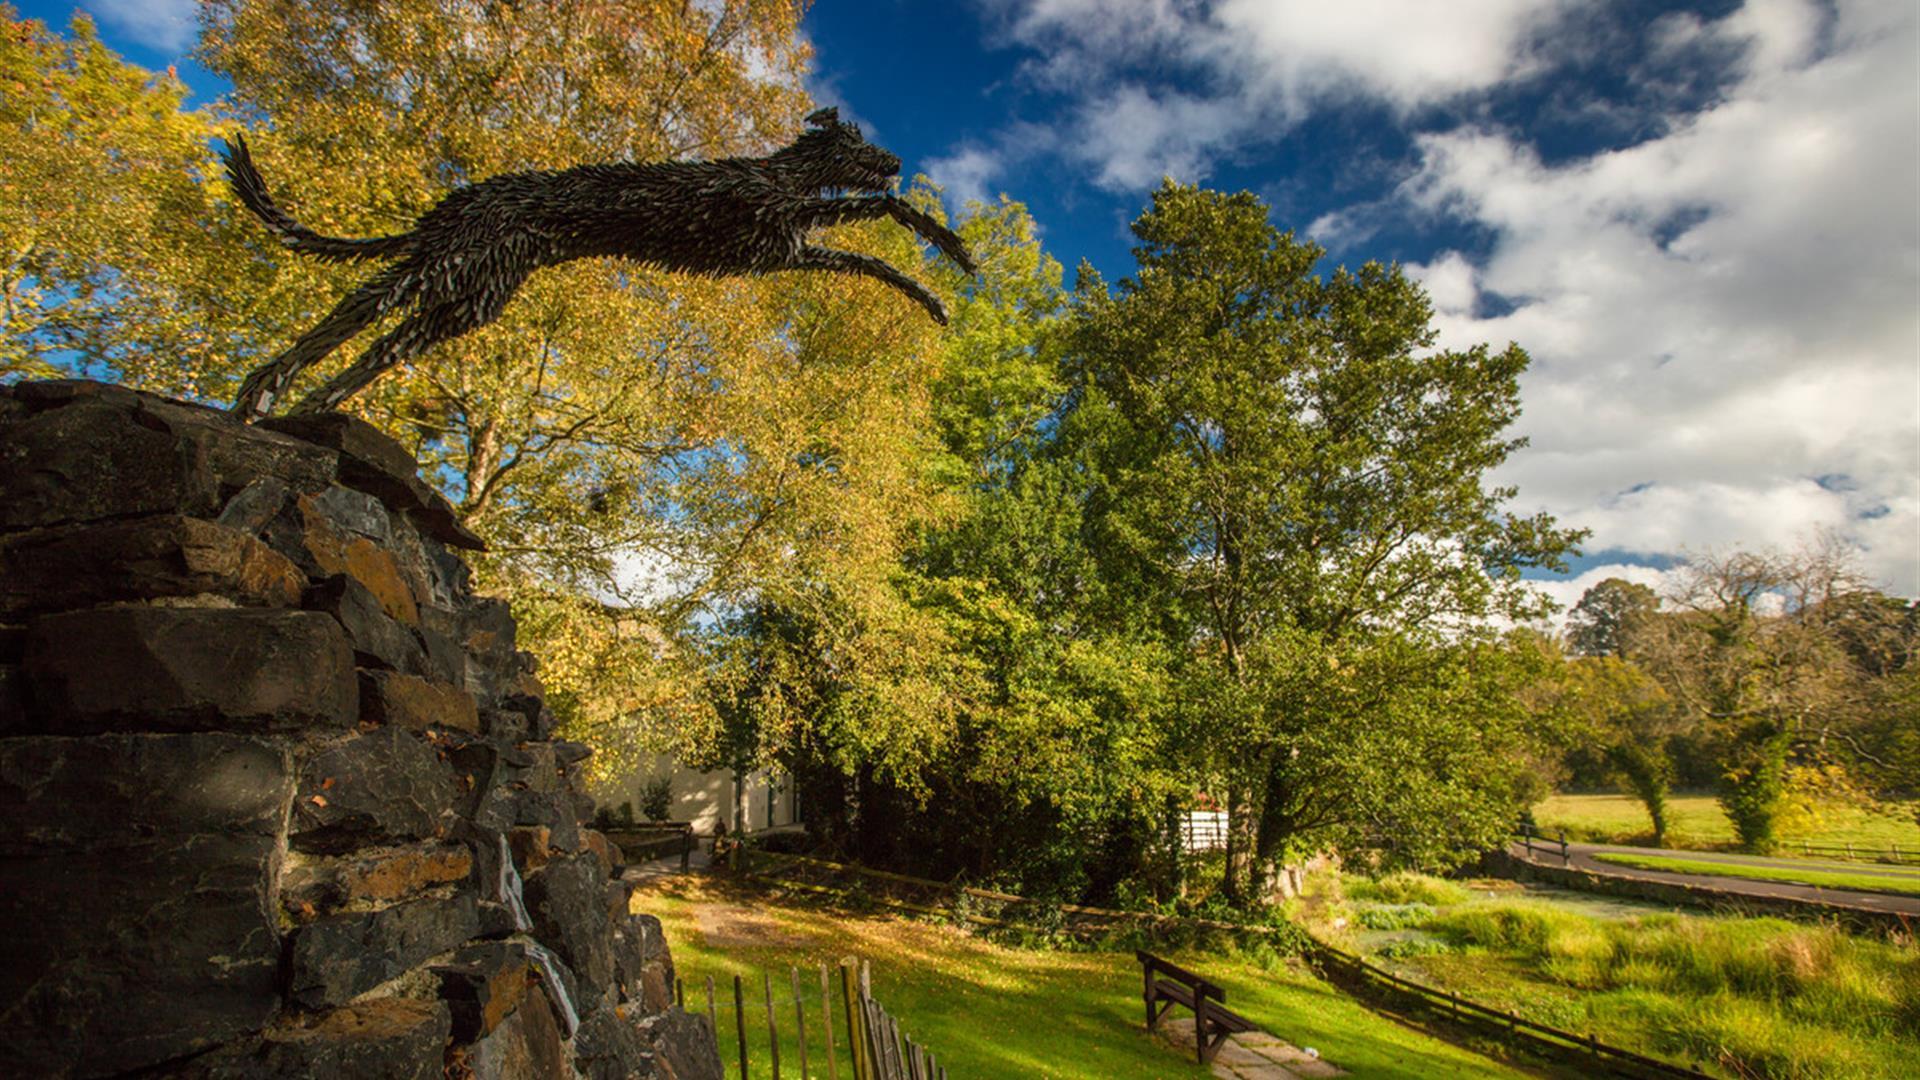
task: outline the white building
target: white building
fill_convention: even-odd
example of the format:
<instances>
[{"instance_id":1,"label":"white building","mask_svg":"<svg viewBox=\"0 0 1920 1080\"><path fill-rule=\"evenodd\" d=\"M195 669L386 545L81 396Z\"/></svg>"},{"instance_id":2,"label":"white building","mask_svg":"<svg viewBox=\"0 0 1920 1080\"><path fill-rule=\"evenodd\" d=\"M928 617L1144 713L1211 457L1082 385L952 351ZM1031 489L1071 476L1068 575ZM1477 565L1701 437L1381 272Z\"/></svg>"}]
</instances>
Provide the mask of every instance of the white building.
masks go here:
<instances>
[{"instance_id":1,"label":"white building","mask_svg":"<svg viewBox=\"0 0 1920 1080\"><path fill-rule=\"evenodd\" d=\"M663 775L671 778L670 821L692 822L695 834L710 837L724 820L731 835L741 832L739 792L734 773L727 771L703 772L685 768L672 756L655 754L631 774L619 780L596 787L592 793L597 806L617 812L622 803L631 803L637 820L645 820L641 810L641 795L648 783ZM750 833L799 824L799 809L791 777L774 770L760 770L747 777L744 831Z\"/></svg>"}]
</instances>

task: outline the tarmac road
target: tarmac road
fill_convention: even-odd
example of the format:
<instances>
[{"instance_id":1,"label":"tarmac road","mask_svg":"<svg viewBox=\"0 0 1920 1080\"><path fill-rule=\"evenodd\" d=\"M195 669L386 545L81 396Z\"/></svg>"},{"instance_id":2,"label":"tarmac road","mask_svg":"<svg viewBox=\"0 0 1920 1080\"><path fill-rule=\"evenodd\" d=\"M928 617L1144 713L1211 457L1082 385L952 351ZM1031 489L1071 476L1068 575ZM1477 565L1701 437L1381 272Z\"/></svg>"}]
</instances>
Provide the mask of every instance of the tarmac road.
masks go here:
<instances>
[{"instance_id":1,"label":"tarmac road","mask_svg":"<svg viewBox=\"0 0 1920 1080\"><path fill-rule=\"evenodd\" d=\"M1560 843L1533 840L1531 855L1522 841L1512 841L1508 849L1514 856L1547 867L1563 866L1603 875L1708 888L1731 894L1789 898L1920 916L1920 896L1834 888L1724 876L1651 870L1593 859L1596 853L1615 852L1639 855L1663 855L1690 860L1761 867L1787 867L1805 869L1830 869L1920 883L1920 868L1867 864L1846 868L1819 866L1777 858L1580 843L1569 843L1567 859L1562 860Z\"/></svg>"}]
</instances>

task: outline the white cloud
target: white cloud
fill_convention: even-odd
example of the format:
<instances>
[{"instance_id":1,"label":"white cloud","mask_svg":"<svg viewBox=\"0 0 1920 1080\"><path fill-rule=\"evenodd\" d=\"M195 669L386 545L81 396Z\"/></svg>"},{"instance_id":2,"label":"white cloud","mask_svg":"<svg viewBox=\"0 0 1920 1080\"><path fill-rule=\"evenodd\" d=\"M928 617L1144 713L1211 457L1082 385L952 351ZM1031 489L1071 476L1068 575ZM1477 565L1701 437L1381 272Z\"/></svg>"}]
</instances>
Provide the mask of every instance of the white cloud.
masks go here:
<instances>
[{"instance_id":1,"label":"white cloud","mask_svg":"<svg viewBox=\"0 0 1920 1080\"><path fill-rule=\"evenodd\" d=\"M1832 528L1862 548L1864 569L1900 593L1920 595L1920 99L1914 78L1920 15L1910 0L1748 0L1719 20L1681 12L1631 30L1572 0L1495 0L1459 5L1300 0L982 0L1002 12L1006 37L1036 54L1027 77L1069 100L1055 149L1107 189L1137 192L1166 175L1202 182L1219 162L1277 142L1314 111L1357 101L1383 107L1418 133L1410 176L1387 199L1319 212L1311 233L1356 244L1386 222L1470 227L1489 247L1437 255L1410 270L1430 288L1443 345L1520 342L1535 358L1523 384L1521 432L1533 440L1496 479L1518 485L1523 503L1595 532L1588 548L1674 554L1687 547L1790 547L1818 528ZM1482 117L1478 107L1513 89L1554 95L1549 111L1563 127L1598 124L1618 148L1584 158L1544 160L1522 129L1479 121L1440 131L1434 115ZM1654 86L1645 97L1591 101L1577 80L1601 68Z\"/></svg>"},{"instance_id":2,"label":"white cloud","mask_svg":"<svg viewBox=\"0 0 1920 1080\"><path fill-rule=\"evenodd\" d=\"M86 6L104 22L147 46L164 53L183 53L192 46L198 35L197 0L90 0Z\"/></svg>"},{"instance_id":3,"label":"white cloud","mask_svg":"<svg viewBox=\"0 0 1920 1080\"><path fill-rule=\"evenodd\" d=\"M1809 60L1817 19L1805 4L1755 3L1705 30L1750 44L1742 79L1718 106L1676 121L1667 135L1618 151L1550 168L1505 133L1466 130L1422 139L1420 170L1401 190L1416 206L1474 221L1496 234L1491 254L1467 275L1453 253L1416 270L1432 287L1444 344L1518 340L1536 357L1523 386L1523 430L1534 442L1499 477L1568 523L1594 528L1593 547L1672 553L1683 546L1788 547L1817 528L1831 527L1861 546L1867 571L1902 594L1920 593L1920 188L1920 108L1911 73L1919 37L1910 11L1887 4L1842 4L1829 53ZM1480 290L1528 299L1497 319L1472 316Z\"/></svg>"},{"instance_id":4,"label":"white cloud","mask_svg":"<svg viewBox=\"0 0 1920 1080\"><path fill-rule=\"evenodd\" d=\"M1384 102L1402 111L1510 79L1531 66L1528 42L1566 0L1483 0L1469 5L1409 4L1401 0L1229 0L1211 6L1160 0L999 0L1009 37L1038 54L1025 70L1038 83L1080 98L1064 140L1071 156L1092 165L1094 182L1111 190L1138 189L1167 175L1190 181L1203 180L1215 159L1244 143L1274 141L1318 103L1356 98ZM1187 83L1202 90L1175 92L1147 86L1142 71L1161 77L1171 68L1199 74Z\"/></svg>"},{"instance_id":5,"label":"white cloud","mask_svg":"<svg viewBox=\"0 0 1920 1080\"><path fill-rule=\"evenodd\" d=\"M1671 577L1676 572L1642 565L1620 563L1592 567L1577 576L1560 579L1534 580L1526 583L1535 591L1548 596L1559 605L1559 613L1549 620L1550 629L1564 630L1566 617L1588 589L1609 578L1619 578L1634 584L1644 585L1663 595L1668 591Z\"/></svg>"},{"instance_id":6,"label":"white cloud","mask_svg":"<svg viewBox=\"0 0 1920 1080\"><path fill-rule=\"evenodd\" d=\"M926 161L924 168L929 178L941 187L949 208L956 211L973 201L987 202L991 197L989 186L994 178L1002 174L1003 165L996 153L977 147L962 147L950 155Z\"/></svg>"}]
</instances>

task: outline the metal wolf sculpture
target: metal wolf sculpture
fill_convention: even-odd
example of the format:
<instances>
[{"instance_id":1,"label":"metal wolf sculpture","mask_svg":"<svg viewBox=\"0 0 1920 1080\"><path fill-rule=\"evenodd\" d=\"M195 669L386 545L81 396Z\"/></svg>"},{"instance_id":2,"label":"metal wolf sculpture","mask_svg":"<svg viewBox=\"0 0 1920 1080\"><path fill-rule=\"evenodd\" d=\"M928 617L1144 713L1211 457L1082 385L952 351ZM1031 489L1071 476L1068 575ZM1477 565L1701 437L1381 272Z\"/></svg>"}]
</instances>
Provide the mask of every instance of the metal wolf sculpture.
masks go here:
<instances>
[{"instance_id":1,"label":"metal wolf sculpture","mask_svg":"<svg viewBox=\"0 0 1920 1080\"><path fill-rule=\"evenodd\" d=\"M889 216L930 242L970 275L976 268L959 236L888 191L902 164L828 107L807 117L808 129L791 144L766 157L601 165L506 174L451 192L401 234L365 239L324 237L300 225L272 202L242 138L235 136L224 150L227 175L241 201L291 249L326 261L399 260L358 287L284 353L247 376L232 411L249 420L269 414L297 375L385 314L412 309L393 329L376 339L356 362L293 406L292 413L324 412L366 386L393 365L493 321L533 270L582 258L615 255L670 270L713 276L762 274L781 270L824 270L874 277L915 300L941 325L948 321L942 303L923 286L880 259L807 243L809 229ZM827 195L833 189L861 194Z\"/></svg>"}]
</instances>

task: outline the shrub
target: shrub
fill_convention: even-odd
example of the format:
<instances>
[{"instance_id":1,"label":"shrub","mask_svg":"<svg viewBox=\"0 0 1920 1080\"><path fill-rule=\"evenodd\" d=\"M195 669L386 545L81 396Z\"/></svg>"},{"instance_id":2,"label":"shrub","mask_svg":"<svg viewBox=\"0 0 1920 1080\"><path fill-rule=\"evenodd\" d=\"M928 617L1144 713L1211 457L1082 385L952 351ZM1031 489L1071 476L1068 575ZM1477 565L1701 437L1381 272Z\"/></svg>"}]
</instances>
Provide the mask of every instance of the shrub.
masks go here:
<instances>
[{"instance_id":1,"label":"shrub","mask_svg":"<svg viewBox=\"0 0 1920 1080\"><path fill-rule=\"evenodd\" d=\"M1469 890L1456 883L1427 875L1402 871L1376 879L1349 877L1345 885L1351 898L1389 904L1424 904L1436 907L1462 903L1472 899Z\"/></svg>"},{"instance_id":2,"label":"shrub","mask_svg":"<svg viewBox=\"0 0 1920 1080\"><path fill-rule=\"evenodd\" d=\"M651 778L642 785L640 797L640 811L650 822L666 821L670 816L672 801L672 779L670 774Z\"/></svg>"},{"instance_id":3,"label":"shrub","mask_svg":"<svg viewBox=\"0 0 1920 1080\"><path fill-rule=\"evenodd\" d=\"M1420 903L1409 904L1379 905L1362 908L1356 914L1357 921L1366 928L1376 930L1393 930L1423 926L1437 915L1435 907Z\"/></svg>"}]
</instances>

